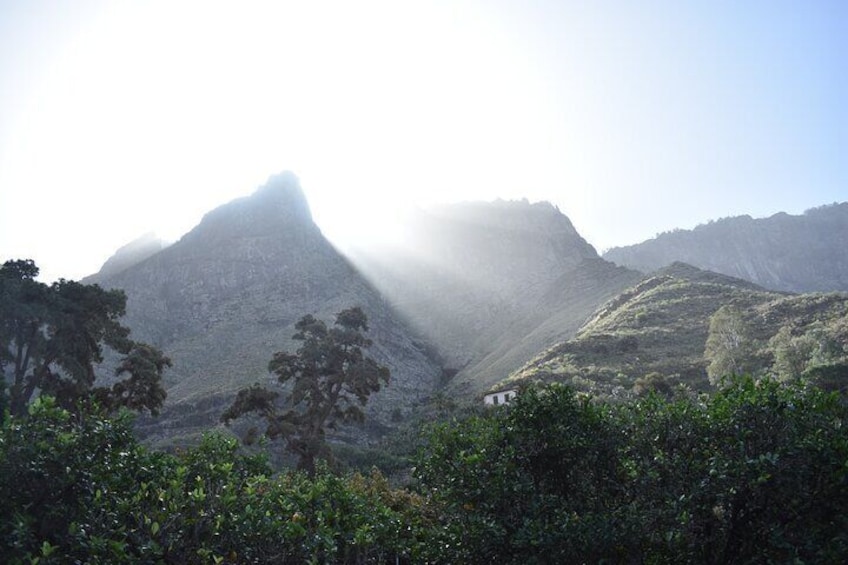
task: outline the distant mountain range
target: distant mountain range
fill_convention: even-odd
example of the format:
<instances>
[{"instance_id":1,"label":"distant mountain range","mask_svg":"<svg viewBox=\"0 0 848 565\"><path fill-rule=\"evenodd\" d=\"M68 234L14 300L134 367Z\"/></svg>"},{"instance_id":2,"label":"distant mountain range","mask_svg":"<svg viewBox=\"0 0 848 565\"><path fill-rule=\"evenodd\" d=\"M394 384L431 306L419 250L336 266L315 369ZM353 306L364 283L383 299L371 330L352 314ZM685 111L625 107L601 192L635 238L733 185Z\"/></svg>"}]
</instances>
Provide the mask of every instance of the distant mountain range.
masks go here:
<instances>
[{"instance_id":1,"label":"distant mountain range","mask_svg":"<svg viewBox=\"0 0 848 565\"><path fill-rule=\"evenodd\" d=\"M604 254L604 258L617 264L648 273L678 261L720 273L749 280L769 289L795 292L848 291L848 202L810 209L802 215L795 216L782 213L763 219L753 219L749 216L727 218L699 226L692 230L675 230L639 244L611 249Z\"/></svg>"},{"instance_id":2,"label":"distant mountain range","mask_svg":"<svg viewBox=\"0 0 848 565\"><path fill-rule=\"evenodd\" d=\"M344 258L324 237L314 222L296 176L283 172L252 194L209 211L197 227L169 247L150 235L119 250L90 281L128 292L127 323L136 337L161 347L175 364L165 377L169 400L159 420L141 419L141 431L154 441L179 442L215 424L237 390L252 383L268 381L267 364L275 351L295 349L293 324L306 313L332 322L333 313L358 304L369 316L372 355L391 369L392 383L369 402L370 430L378 434L409 414L439 390L472 402L487 390L531 378L593 384L607 393L651 372L671 373L698 389L706 385L703 345L710 315L727 302L750 308L786 299L787 295L765 290L807 285L820 291L846 288L846 204L809 211L800 222L786 215L765 220L727 219L687 232L674 232L637 246L610 250L603 259L577 232L567 217L549 203L510 202L466 203L416 211L405 223L405 233L380 248L357 249ZM706 262L733 277L674 262L687 252L690 263ZM751 280L770 276L770 284ZM796 246L809 247L805 256Z\"/></svg>"}]
</instances>

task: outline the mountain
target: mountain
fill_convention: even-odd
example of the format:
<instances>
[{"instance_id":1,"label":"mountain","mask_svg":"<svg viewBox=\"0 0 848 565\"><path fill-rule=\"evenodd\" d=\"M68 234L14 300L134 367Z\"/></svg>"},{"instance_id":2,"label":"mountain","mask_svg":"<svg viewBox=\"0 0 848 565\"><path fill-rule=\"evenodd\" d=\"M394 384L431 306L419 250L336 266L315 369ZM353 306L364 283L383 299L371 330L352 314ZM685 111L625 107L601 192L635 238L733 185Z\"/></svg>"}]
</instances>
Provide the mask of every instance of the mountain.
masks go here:
<instances>
[{"instance_id":1,"label":"mountain","mask_svg":"<svg viewBox=\"0 0 848 565\"><path fill-rule=\"evenodd\" d=\"M176 243L117 273L102 272L91 280L109 288L123 288L128 297L126 321L135 338L155 344L173 360L173 368L166 372L165 381L168 397L164 411L157 420L142 420L141 431L151 437L189 435L215 424L221 412L231 402L237 390L255 382L269 382L267 364L276 350L293 351L298 345L291 340L295 322L307 313L331 323L335 313L352 306L361 306L369 318L369 337L375 342L369 354L392 371L391 384L369 400L370 424L378 427L432 393L442 369L386 301L324 237L312 219L307 201L294 174L284 173L273 177L250 197L240 198L209 212L195 228Z\"/></svg>"},{"instance_id":2,"label":"mountain","mask_svg":"<svg viewBox=\"0 0 848 565\"><path fill-rule=\"evenodd\" d=\"M833 355L839 360L848 353L843 347L848 340L848 293L815 293L799 295L769 291L748 281L699 269L683 263L675 263L645 277L637 284L600 307L575 336L545 351L499 385L514 386L524 381L563 382L599 396L621 397L627 395L636 381L657 373L697 390L708 390L705 351L711 316L722 306L731 305L740 311L748 331L752 370L770 371L775 359L775 345L771 340L785 326L793 336L813 336L820 341L825 337L839 346Z\"/></svg>"},{"instance_id":3,"label":"mountain","mask_svg":"<svg viewBox=\"0 0 848 565\"><path fill-rule=\"evenodd\" d=\"M113 276L130 267L145 260L164 249L167 245L165 241L157 237L154 233L150 232L118 249L103 265L98 273L94 276L83 280L82 282L87 283L90 281L102 279Z\"/></svg>"},{"instance_id":4,"label":"mountain","mask_svg":"<svg viewBox=\"0 0 848 565\"><path fill-rule=\"evenodd\" d=\"M753 219L749 216L727 218L699 226L692 230L676 230L639 244L611 249L604 254L604 258L617 264L648 273L678 261L685 262L701 268L745 279L770 289L795 292L844 291L848 289L848 203L840 203L808 210L802 215L790 215L782 213L763 219Z\"/></svg>"},{"instance_id":5,"label":"mountain","mask_svg":"<svg viewBox=\"0 0 848 565\"><path fill-rule=\"evenodd\" d=\"M378 433L410 413L437 390L470 401L489 389L527 380L558 380L592 392L613 396L629 392L636 381L658 372L698 390L707 388L704 353L711 314L729 303L742 311L754 337L759 364L767 368L776 355L770 340L781 330L787 343L801 339L808 346L826 334L831 343L843 344L848 337L847 295L790 295L744 279L771 276L769 287L835 286L845 272L845 251L833 240L846 241L844 217L848 204L811 210L802 217L780 215L764 220L736 218L662 236L639 246L612 250L605 255L623 263L627 251L662 249L659 269L648 275L602 258L577 232L568 217L550 203L521 201L469 202L416 211L403 222L404 232L386 244L341 255L321 234L295 175L283 172L249 195L210 211L194 229L168 248L150 236L120 249L89 282L126 290L128 299L126 322L135 338L155 344L174 360L174 367L166 373L167 404L159 420L140 419L140 430L154 441L179 441L215 424L240 387L269 380L267 364L275 351L296 349L293 324L306 313L331 322L335 313L358 304L369 317L372 356L390 368L393 382L369 401L369 428L345 432L360 441L369 430ZM674 240L687 243L689 251L744 271L736 277L669 260ZM809 261L804 264L800 247L806 247ZM782 255L775 249L791 239Z\"/></svg>"},{"instance_id":6,"label":"mountain","mask_svg":"<svg viewBox=\"0 0 848 565\"><path fill-rule=\"evenodd\" d=\"M605 262L577 232L568 218L548 202L532 203L525 201L470 202L417 211L405 222L406 231L392 247L354 251L350 258L440 354L451 378L446 384L455 392L471 395L481 392L516 369L541 350L573 335L596 307L639 279L640 273Z\"/></svg>"}]
</instances>

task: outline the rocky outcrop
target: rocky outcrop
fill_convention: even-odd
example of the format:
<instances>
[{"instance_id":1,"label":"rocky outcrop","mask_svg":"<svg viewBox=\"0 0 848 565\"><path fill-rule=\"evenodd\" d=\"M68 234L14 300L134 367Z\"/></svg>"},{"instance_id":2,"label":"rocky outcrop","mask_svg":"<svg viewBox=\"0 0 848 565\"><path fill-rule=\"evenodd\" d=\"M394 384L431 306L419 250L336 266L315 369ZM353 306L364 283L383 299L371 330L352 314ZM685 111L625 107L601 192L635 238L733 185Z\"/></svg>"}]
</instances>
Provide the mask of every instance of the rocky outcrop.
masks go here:
<instances>
[{"instance_id":1,"label":"rocky outcrop","mask_svg":"<svg viewBox=\"0 0 848 565\"><path fill-rule=\"evenodd\" d=\"M749 215L719 220L690 230L677 230L636 245L611 249L605 253L604 258L620 265L646 272L650 272L677 261L685 262L701 268L748 280L769 289L795 292L842 291L848 289L848 202L808 210L802 215L795 216L782 213L763 219L752 219Z\"/></svg>"}]
</instances>

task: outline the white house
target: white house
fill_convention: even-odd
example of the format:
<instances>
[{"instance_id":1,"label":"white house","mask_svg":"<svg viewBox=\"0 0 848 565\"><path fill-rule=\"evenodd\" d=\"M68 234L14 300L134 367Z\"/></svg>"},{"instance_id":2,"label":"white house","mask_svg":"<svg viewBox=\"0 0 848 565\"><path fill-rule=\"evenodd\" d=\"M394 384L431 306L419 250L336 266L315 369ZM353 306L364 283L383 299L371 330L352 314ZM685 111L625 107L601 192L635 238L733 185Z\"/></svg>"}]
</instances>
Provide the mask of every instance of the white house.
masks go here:
<instances>
[{"instance_id":1,"label":"white house","mask_svg":"<svg viewBox=\"0 0 848 565\"><path fill-rule=\"evenodd\" d=\"M484 404L488 406L495 406L507 404L517 395L517 389L509 389L505 390L502 390L489 393L484 396Z\"/></svg>"}]
</instances>

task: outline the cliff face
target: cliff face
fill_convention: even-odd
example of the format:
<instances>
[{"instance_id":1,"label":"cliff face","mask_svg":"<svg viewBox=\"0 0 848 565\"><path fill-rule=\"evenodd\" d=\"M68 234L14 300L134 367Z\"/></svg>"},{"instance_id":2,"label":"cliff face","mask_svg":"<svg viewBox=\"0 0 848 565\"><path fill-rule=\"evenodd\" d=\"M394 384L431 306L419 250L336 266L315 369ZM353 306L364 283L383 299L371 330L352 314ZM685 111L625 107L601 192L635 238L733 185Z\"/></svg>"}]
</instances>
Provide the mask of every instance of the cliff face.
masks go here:
<instances>
[{"instance_id":1,"label":"cliff face","mask_svg":"<svg viewBox=\"0 0 848 565\"><path fill-rule=\"evenodd\" d=\"M677 261L686 262L701 268L748 280L769 289L794 292L841 291L848 289L848 202L809 210L799 217L781 213L765 219L753 219L747 216L724 219L689 230L680 230L662 235L640 244L612 249L605 253L604 258L617 264L646 272L658 269Z\"/></svg>"},{"instance_id":2,"label":"cliff face","mask_svg":"<svg viewBox=\"0 0 848 565\"><path fill-rule=\"evenodd\" d=\"M355 305L361 306L369 317L369 337L375 342L369 353L392 370L391 384L368 402L373 423L387 421L389 410L404 410L431 393L441 370L391 308L359 273L330 245L313 222L305 198L294 175L284 174L272 178L251 196L233 201L207 214L197 227L173 245L116 275L98 277L97 282L106 287L125 289L128 299L126 322L136 338L154 343L173 359L173 368L166 375L168 398L164 414L146 430L151 434L177 435L213 425L237 390L255 382L269 382L267 364L275 351L295 351L293 324L307 313L332 323L335 313Z\"/></svg>"},{"instance_id":3,"label":"cliff face","mask_svg":"<svg viewBox=\"0 0 848 565\"><path fill-rule=\"evenodd\" d=\"M507 202L453 204L417 214L407 222L407 232L395 248L362 250L352 255L353 261L435 347L449 368L459 372L448 386L474 394L488 388L541 350L571 336L597 306L638 278L639 274L604 261L578 233L565 215L548 203Z\"/></svg>"}]
</instances>

